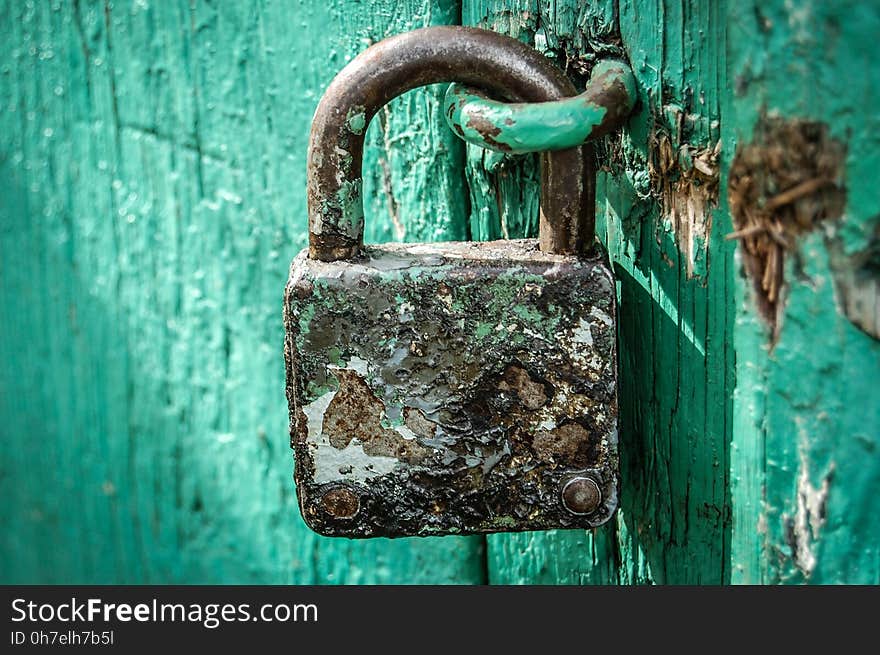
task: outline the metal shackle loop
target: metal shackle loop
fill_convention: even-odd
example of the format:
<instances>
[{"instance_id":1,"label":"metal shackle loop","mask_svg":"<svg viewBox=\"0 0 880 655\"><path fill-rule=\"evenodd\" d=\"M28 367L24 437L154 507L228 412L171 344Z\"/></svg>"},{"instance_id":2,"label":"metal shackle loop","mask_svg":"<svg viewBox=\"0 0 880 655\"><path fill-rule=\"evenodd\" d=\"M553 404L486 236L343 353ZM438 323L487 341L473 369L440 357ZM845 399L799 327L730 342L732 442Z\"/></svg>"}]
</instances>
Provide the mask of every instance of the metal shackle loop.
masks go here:
<instances>
[{"instance_id":1,"label":"metal shackle loop","mask_svg":"<svg viewBox=\"0 0 880 655\"><path fill-rule=\"evenodd\" d=\"M331 82L319 104L313 120L308 151L308 172L309 254L312 259L331 261L356 257L363 245L362 157L365 131L374 114L392 99L413 88L435 83L456 82L479 88L513 102L546 102L576 95L576 90L570 80L546 57L519 40L484 29L438 25L394 36L375 44L351 61ZM594 240L595 205L595 165L591 146L586 145L541 154L540 250L560 254L577 254L591 246Z\"/></svg>"}]
</instances>

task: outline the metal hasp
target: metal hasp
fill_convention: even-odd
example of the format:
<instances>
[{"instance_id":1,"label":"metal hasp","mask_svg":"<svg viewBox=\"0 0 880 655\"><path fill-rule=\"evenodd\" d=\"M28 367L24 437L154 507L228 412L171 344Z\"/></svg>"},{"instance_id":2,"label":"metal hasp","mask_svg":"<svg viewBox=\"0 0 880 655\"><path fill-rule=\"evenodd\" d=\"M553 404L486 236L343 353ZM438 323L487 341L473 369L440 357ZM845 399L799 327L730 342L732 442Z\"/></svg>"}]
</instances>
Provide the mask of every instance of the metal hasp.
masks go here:
<instances>
[{"instance_id":1,"label":"metal hasp","mask_svg":"<svg viewBox=\"0 0 880 655\"><path fill-rule=\"evenodd\" d=\"M603 60L596 63L584 92L571 98L537 103L517 103L503 102L487 98L482 91L457 84L450 85L445 98L445 115L448 123L455 133L465 140L481 147L505 153L516 154L557 150L575 147L604 135L619 126L632 111L636 98L635 79L631 70L625 63L615 60Z\"/></svg>"},{"instance_id":2,"label":"metal hasp","mask_svg":"<svg viewBox=\"0 0 880 655\"><path fill-rule=\"evenodd\" d=\"M414 86L445 81L465 82L512 101L545 102L576 94L570 82L546 58L516 40L489 31L457 27L433 27L397 36L376 44L352 61L332 82L316 112L309 149L309 200L310 246L293 261L284 300L285 356L291 433L299 507L309 527L325 535L355 537L457 534L561 528L592 528L608 520L616 508L618 487L616 310L614 281L605 253L594 242L593 159L585 145L542 155L541 239L469 243L362 245L363 213L360 192L363 136L370 119L384 103Z\"/></svg>"}]
</instances>

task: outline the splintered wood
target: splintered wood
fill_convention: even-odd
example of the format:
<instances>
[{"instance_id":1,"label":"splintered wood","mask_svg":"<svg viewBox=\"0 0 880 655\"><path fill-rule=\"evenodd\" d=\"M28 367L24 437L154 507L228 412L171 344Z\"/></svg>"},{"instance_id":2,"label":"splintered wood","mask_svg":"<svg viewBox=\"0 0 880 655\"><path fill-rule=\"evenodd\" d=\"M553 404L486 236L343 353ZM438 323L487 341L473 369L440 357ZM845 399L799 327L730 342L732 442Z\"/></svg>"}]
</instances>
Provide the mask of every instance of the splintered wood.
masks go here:
<instances>
[{"instance_id":1,"label":"splintered wood","mask_svg":"<svg viewBox=\"0 0 880 655\"><path fill-rule=\"evenodd\" d=\"M798 119L763 117L755 129L753 141L739 148L731 166L728 189L729 203L735 228L726 238L740 240L747 271L754 283L758 309L771 328L773 342L777 340L785 288L784 269L785 255L796 252L798 236L813 230L823 221L840 218L847 198L841 180L845 146L829 136L827 125Z\"/></svg>"},{"instance_id":2,"label":"splintered wood","mask_svg":"<svg viewBox=\"0 0 880 655\"><path fill-rule=\"evenodd\" d=\"M705 248L711 231L711 208L717 206L719 183L719 159L721 142L700 148L687 144L682 144L676 148L670 136L663 132L653 134L649 170L653 188L657 190L662 205L663 215L670 220L679 250L685 255L688 277L694 277L695 249L698 242Z\"/></svg>"}]
</instances>

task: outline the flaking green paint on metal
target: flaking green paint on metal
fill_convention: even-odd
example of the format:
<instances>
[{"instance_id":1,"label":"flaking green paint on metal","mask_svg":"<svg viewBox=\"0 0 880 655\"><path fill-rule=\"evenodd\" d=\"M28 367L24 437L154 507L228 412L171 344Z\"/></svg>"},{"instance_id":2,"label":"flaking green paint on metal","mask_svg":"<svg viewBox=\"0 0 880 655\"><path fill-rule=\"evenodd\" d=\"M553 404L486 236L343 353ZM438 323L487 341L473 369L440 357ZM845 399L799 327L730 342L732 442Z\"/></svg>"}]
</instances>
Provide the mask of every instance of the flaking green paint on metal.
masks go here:
<instances>
[{"instance_id":1,"label":"flaking green paint on metal","mask_svg":"<svg viewBox=\"0 0 880 655\"><path fill-rule=\"evenodd\" d=\"M0 1L0 31L4 45L0 69L0 428L3 438L0 580L6 583L269 583L482 582L482 540L452 539L353 542L320 538L304 527L294 502L283 383L281 299L290 260L306 244L305 155L311 116L324 87L349 58L386 35L433 23L457 23L457 3L410 0L402 2L221 2L106 3L81 1L69 3ZM460 238L465 236L461 143L448 132L439 108L443 88L400 97L373 122L368 135L364 191L368 240Z\"/></svg>"},{"instance_id":2,"label":"flaking green paint on metal","mask_svg":"<svg viewBox=\"0 0 880 655\"><path fill-rule=\"evenodd\" d=\"M605 108L578 100L557 101L550 110L539 103L516 105L484 99L462 87L454 86L447 91L446 102L450 122L460 126L462 138L473 144L507 153L516 154L573 147L584 142L591 133L594 126L599 125L607 112ZM476 127L475 116L479 117L480 130ZM476 113L473 108L476 103L480 105Z\"/></svg>"},{"instance_id":3,"label":"flaking green paint on metal","mask_svg":"<svg viewBox=\"0 0 880 655\"><path fill-rule=\"evenodd\" d=\"M539 252L537 240L468 243L368 246L359 260L325 263L300 254L292 266L285 303L287 390L291 405L291 443L297 455L296 482L301 509L309 524L321 533L352 536L478 532L571 525L594 526L608 519L616 505L617 427L614 284L604 257L575 258ZM572 515L558 501L561 488L575 471L591 477L602 499L587 515ZM490 322L493 328L476 336L480 320Z\"/></svg>"},{"instance_id":4,"label":"flaking green paint on metal","mask_svg":"<svg viewBox=\"0 0 880 655\"><path fill-rule=\"evenodd\" d=\"M614 97L617 111L625 115L629 115L635 100L635 80L627 67L620 62L606 60L597 63L592 72L589 84L593 93L585 92L578 96L553 102L537 103L507 103L487 98L471 89L454 84L448 88L444 102L447 122L466 142L492 150L512 154L558 150L578 146L588 140L598 138L609 117L609 107L600 101L600 93L612 85L620 85L625 93Z\"/></svg>"}]
</instances>

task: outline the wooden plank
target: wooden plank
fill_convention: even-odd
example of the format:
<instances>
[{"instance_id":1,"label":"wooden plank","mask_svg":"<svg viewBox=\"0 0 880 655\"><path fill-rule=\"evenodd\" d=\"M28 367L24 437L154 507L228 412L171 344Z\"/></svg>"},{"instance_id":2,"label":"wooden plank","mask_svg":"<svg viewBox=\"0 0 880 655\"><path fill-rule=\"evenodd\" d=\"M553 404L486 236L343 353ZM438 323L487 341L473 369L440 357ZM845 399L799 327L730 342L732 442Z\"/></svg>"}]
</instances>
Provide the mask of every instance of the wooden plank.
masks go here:
<instances>
[{"instance_id":1,"label":"wooden plank","mask_svg":"<svg viewBox=\"0 0 880 655\"><path fill-rule=\"evenodd\" d=\"M0 67L0 234L0 417L5 452L0 468L3 538L0 578L7 583L338 583L481 582L484 578L481 538L358 542L319 538L302 525L294 500L283 381L281 299L289 262L306 241L304 164L310 119L323 88L351 56L384 36L426 24L458 22L455 3L415 0L366 3L334 0L321 3L52 3L0 2L6 56ZM366 165L368 239L424 239L464 237L463 149L443 124L437 89L402 97L371 131Z\"/></svg>"},{"instance_id":2,"label":"wooden plank","mask_svg":"<svg viewBox=\"0 0 880 655\"><path fill-rule=\"evenodd\" d=\"M735 510L732 538L732 581L747 583L880 583L880 520L873 508L880 483L880 404L876 395L880 378L880 346L876 308L880 292L880 196L877 191L880 162L880 121L876 108L880 99L880 71L874 55L880 24L878 4L849 1L788 3L777 0L731 4L727 15L730 93L724 104L724 149L765 144L754 129L768 114L789 125L795 120L823 124L846 151L840 182L845 189L846 205L841 218L825 221L797 239L797 252L785 255L784 279L788 289L776 345L771 350L767 324L759 317L751 283L737 286L736 372L738 381L732 452L732 477ZM827 157L827 150L817 149L810 158ZM863 301L861 315L852 300L860 296Z\"/></svg>"},{"instance_id":3,"label":"wooden plank","mask_svg":"<svg viewBox=\"0 0 880 655\"><path fill-rule=\"evenodd\" d=\"M671 208L686 206L688 188L664 195L663 178L651 180L647 162L657 157L657 139L667 133L674 153L687 146L688 154L713 147L719 138L723 37L719 32L722 21L714 4L646 0L637 3L509 0L465 1L463 21L510 33L555 57L576 78L591 66L594 52L618 56L626 51L639 83L641 109L620 137L606 143L603 162L609 170L598 179L599 233L614 259L620 287L621 470L623 481L621 509L615 523L588 534L576 531L493 536L488 539L490 581L497 583L719 583L727 581L726 554L730 511L726 484L731 403L733 353L729 345L733 319L732 245L723 241L724 212L717 209L672 215ZM472 199L471 232L480 237L533 232L537 216L533 160L504 161L469 150L468 157Z\"/></svg>"},{"instance_id":4,"label":"wooden plank","mask_svg":"<svg viewBox=\"0 0 880 655\"><path fill-rule=\"evenodd\" d=\"M300 524L292 498L281 375L280 294L289 260L305 242L303 161L309 118L324 85L345 60L373 40L426 23L457 22L457 8L441 2L336 0L296 10L268 3L130 5L14 3L0 3L7 57L0 65L0 423L7 447L0 468L4 533L0 577L4 582L470 582L483 580L481 539L348 542L319 539ZM558 57L576 79L590 64L589 52L627 53L639 81L643 105L621 138L604 144L599 231L617 265L621 302L621 423L623 502L617 522L601 530L492 536L488 542L489 578L504 583L879 582L878 520L870 505L878 483L880 346L877 337L878 166L877 69L871 54L880 14L871 3L712 3L641 0L637 3L524 0L465 1L464 21L511 33ZM401 98L373 129L365 167L369 240L487 237L533 233L538 212L535 159L510 160L468 148L469 213L459 169L465 153L442 124L435 91ZM744 270L742 249L723 237L734 229L725 193L736 148L754 142L763 114L828 125L830 137L846 145L844 216L801 236L783 268L788 295L775 348ZM692 184L695 156L706 165L721 138L720 207L706 206Z\"/></svg>"},{"instance_id":5,"label":"wooden plank","mask_svg":"<svg viewBox=\"0 0 880 655\"><path fill-rule=\"evenodd\" d=\"M696 2L554 3L500 0L464 3L464 21L508 32L551 51L576 74L576 58L599 45L613 53L614 23L641 85L643 106L619 142L601 153L608 170L599 182L600 234L615 260L620 281L622 508L616 524L588 535L574 532L491 537L488 542L490 579L494 582L749 582L878 582L878 519L870 509L880 474L875 455L880 426L876 389L880 376L878 251L880 215L876 173L880 149L875 108L880 71L872 61L872 35L878 34L880 11L870 3L700 3ZM723 237L736 229L726 194L738 148L762 141L757 126L769 116L774 120L822 127L846 152L839 180L847 197L842 215L818 223L794 239L782 266L784 299L777 344L759 309L742 250ZM533 163L492 160L470 151L474 235L488 236L534 230ZM705 167L720 137L720 206L695 205L701 194L677 181L692 174L694 157ZM822 204L810 178L777 190L766 211L775 211L795 197ZM525 200L497 193L512 188L524 189ZM811 156L830 158L833 148L816 148Z\"/></svg>"}]
</instances>

